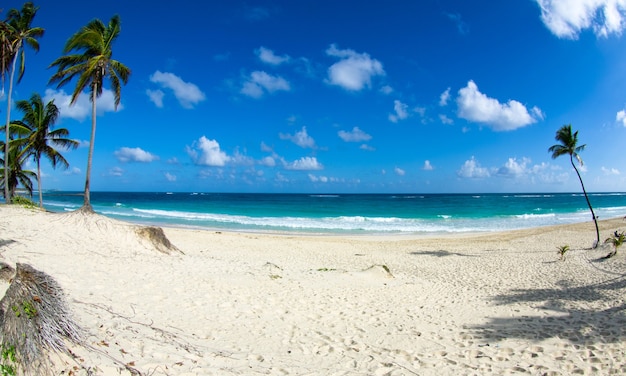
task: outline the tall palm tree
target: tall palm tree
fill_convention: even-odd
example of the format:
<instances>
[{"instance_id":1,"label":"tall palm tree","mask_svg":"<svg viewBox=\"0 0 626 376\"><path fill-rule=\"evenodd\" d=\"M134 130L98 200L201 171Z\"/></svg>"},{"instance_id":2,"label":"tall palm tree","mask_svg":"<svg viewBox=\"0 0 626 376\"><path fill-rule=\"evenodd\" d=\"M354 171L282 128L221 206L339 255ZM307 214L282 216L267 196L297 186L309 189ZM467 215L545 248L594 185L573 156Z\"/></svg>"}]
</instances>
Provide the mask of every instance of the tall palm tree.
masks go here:
<instances>
[{"instance_id":1,"label":"tall palm tree","mask_svg":"<svg viewBox=\"0 0 626 376\"><path fill-rule=\"evenodd\" d=\"M39 7L35 7L32 2L26 2L23 6L21 10L13 9L9 10L5 24L4 38L8 40L8 55L11 60L11 71L9 77L9 86L7 98L7 102L6 127L10 129L10 112L12 104L12 98L13 83L18 57L20 61L18 79L18 84L24 75L25 65L25 55L24 44L28 45L37 52L39 49L39 43L37 39L43 36L45 29L38 27L32 27L31 24ZM5 133L5 149L4 168L8 171L9 158L5 158L9 155L9 129ZM11 196L7 185L5 185L5 198L7 203L11 202Z\"/></svg>"},{"instance_id":2,"label":"tall palm tree","mask_svg":"<svg viewBox=\"0 0 626 376\"><path fill-rule=\"evenodd\" d=\"M52 100L44 105L41 97L38 93L34 93L29 100L21 100L16 102L16 109L20 110L24 115L23 120L13 122L12 127L25 136L24 138L14 140L22 150L20 154L32 155L37 165L37 178L39 198L39 204L43 209L43 203L41 177L41 156L46 157L51 163L54 169L59 164L66 168L70 165L55 147L66 149L75 149L78 145L78 141L67 138L69 132L66 128L53 129L54 124L59 116L59 110Z\"/></svg>"},{"instance_id":3,"label":"tall palm tree","mask_svg":"<svg viewBox=\"0 0 626 376\"><path fill-rule=\"evenodd\" d=\"M24 187L30 196L32 196L33 188L31 179L36 177L35 173L29 170L24 170L24 166L26 163L28 155L20 155L22 150L12 139L9 149L8 158L0 158L3 165L7 166L6 162L8 161L8 168L0 168L0 186L4 187L9 193L10 197L14 196L17 187L20 183ZM0 146L5 147L4 142L0 140Z\"/></svg>"},{"instance_id":4,"label":"tall palm tree","mask_svg":"<svg viewBox=\"0 0 626 376\"><path fill-rule=\"evenodd\" d=\"M582 167L583 161L579 154L579 153L583 151L586 145L578 145L578 131L572 133L571 123L568 125L563 125L556 133L555 139L561 143L559 144L555 144L548 149L552 154L553 159L566 154L569 155L571 164L575 171L578 177L587 203L592 215L595 226L597 238L594 247L598 246L600 241L598 224L596 215L595 215L580 174L574 162L574 158L576 158Z\"/></svg>"},{"instance_id":5,"label":"tall palm tree","mask_svg":"<svg viewBox=\"0 0 626 376\"><path fill-rule=\"evenodd\" d=\"M109 79L114 93L116 110L121 100L121 83L126 84L131 72L128 67L116 60L112 59L112 44L118 37L121 29L119 15L114 15L108 25L104 25L99 19L94 19L69 38L64 48L64 55L53 62L49 67L57 67L57 72L50 78L50 83L56 83L58 88L70 82L76 76L77 82L72 97L71 105L75 103L84 89L88 87L91 95L92 111L91 135L88 156L84 196L84 203L82 209L89 212L93 211L90 201L90 180L96 128L96 99L102 94L105 77Z\"/></svg>"}]
</instances>

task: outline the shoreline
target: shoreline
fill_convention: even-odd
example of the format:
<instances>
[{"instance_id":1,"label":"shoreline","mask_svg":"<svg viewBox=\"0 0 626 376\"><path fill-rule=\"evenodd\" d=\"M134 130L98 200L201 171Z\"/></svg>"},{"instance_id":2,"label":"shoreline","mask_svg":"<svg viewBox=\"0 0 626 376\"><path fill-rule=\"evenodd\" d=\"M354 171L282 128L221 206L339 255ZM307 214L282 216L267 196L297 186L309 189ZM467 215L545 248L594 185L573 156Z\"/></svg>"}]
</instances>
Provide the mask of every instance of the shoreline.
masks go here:
<instances>
[{"instance_id":1,"label":"shoreline","mask_svg":"<svg viewBox=\"0 0 626 376\"><path fill-rule=\"evenodd\" d=\"M101 216L75 213L52 213L0 205L0 255L7 264L26 263L52 276L64 290L75 317L86 332L87 347L71 347L77 359L60 358L54 365L55 374L71 371L86 376L86 368L101 375L131 375L128 366L144 375L238 375L242 374L307 375L446 375L469 374L495 375L525 372L533 374L626 374L626 248L620 250L614 259L602 260L610 248L589 249L596 236L592 222L491 233L420 237L275 234L202 230L162 227L166 236L181 252L162 253L135 232L141 226ZM626 223L621 217L599 221L602 241L614 231L626 229ZM561 262L556 248L567 243L572 249Z\"/></svg>"}]
</instances>

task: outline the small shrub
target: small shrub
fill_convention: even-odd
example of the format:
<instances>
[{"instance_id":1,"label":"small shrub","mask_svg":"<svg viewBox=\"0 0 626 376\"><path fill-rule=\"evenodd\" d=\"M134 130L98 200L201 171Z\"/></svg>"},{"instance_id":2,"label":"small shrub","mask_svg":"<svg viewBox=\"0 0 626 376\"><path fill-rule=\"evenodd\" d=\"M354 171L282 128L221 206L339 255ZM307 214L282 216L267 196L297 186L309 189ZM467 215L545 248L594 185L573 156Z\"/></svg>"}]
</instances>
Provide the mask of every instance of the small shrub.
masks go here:
<instances>
[{"instance_id":1,"label":"small shrub","mask_svg":"<svg viewBox=\"0 0 626 376\"><path fill-rule=\"evenodd\" d=\"M560 255L560 260L563 261L565 260L565 256L566 254L570 249L569 245L563 245L558 247L557 246L559 257Z\"/></svg>"},{"instance_id":2,"label":"small shrub","mask_svg":"<svg viewBox=\"0 0 626 376\"><path fill-rule=\"evenodd\" d=\"M614 257L617 253L618 248L626 241L626 234L624 231L620 232L616 230L613 235L605 240L605 243L609 243L613 245L614 249L604 258L610 258Z\"/></svg>"},{"instance_id":3,"label":"small shrub","mask_svg":"<svg viewBox=\"0 0 626 376\"><path fill-rule=\"evenodd\" d=\"M27 198L22 196L16 195L14 196L13 196L11 200L12 204L19 205L28 208L37 208L38 206L37 204L30 199Z\"/></svg>"},{"instance_id":4,"label":"small shrub","mask_svg":"<svg viewBox=\"0 0 626 376\"><path fill-rule=\"evenodd\" d=\"M6 346L2 348L1 356L0 371L0 375L5 376L16 376L16 366L15 368L16 360L16 353L15 346Z\"/></svg>"}]
</instances>

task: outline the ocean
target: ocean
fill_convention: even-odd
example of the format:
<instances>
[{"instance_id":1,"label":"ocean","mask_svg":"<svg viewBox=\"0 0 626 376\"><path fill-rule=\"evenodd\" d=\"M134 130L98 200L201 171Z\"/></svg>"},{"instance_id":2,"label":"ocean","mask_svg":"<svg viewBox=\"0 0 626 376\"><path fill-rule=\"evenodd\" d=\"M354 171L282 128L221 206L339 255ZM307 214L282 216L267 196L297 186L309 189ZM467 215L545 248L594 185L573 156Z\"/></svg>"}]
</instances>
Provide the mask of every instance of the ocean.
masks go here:
<instances>
[{"instance_id":1,"label":"ocean","mask_svg":"<svg viewBox=\"0 0 626 376\"><path fill-rule=\"evenodd\" d=\"M91 202L95 211L106 216L138 224L219 230L330 234L428 234L488 232L592 221L583 193L493 194L265 194L149 192L91 192ZM596 215L601 219L626 216L626 193L590 193L589 197ZM84 200L80 192L53 192L44 193L44 205L48 210L57 212L77 210Z\"/></svg>"}]
</instances>

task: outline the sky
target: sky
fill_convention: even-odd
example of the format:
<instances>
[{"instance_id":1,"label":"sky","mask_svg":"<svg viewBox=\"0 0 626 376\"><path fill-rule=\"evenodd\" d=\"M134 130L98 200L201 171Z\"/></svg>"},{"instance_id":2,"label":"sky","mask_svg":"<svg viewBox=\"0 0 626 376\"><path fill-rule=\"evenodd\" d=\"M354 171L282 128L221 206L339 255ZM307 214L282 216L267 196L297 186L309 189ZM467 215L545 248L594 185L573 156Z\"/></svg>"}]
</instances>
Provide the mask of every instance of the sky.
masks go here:
<instances>
[{"instance_id":1,"label":"sky","mask_svg":"<svg viewBox=\"0 0 626 376\"><path fill-rule=\"evenodd\" d=\"M39 9L32 25L45 28L38 53L27 48L25 77L13 90L13 100L28 99L35 91L58 106L62 115L54 126L66 128L81 147L62 152L71 166L66 170L42 163L44 189L83 190L91 125L91 105L85 92L72 107L68 103L76 82L59 87L47 84L54 70L48 66L62 54L66 40L95 17L107 23L115 13L121 17L122 30L113 47L113 57L132 70L128 84L122 87L120 105L116 111L108 81L99 100L91 186L91 191L362 193L580 192L581 186L567 156L552 159L548 150L559 127L569 123L579 134L579 144L585 144L581 174L588 192L626 192L626 0L493 0L293 1L151 1L148 7L144 2L115 0L93 3L76 0L35 1ZM4 0L2 18L10 8L22 8L22 1ZM0 100L0 118L6 118L7 98L5 91ZM20 119L22 114L12 109L11 119Z\"/></svg>"}]
</instances>

